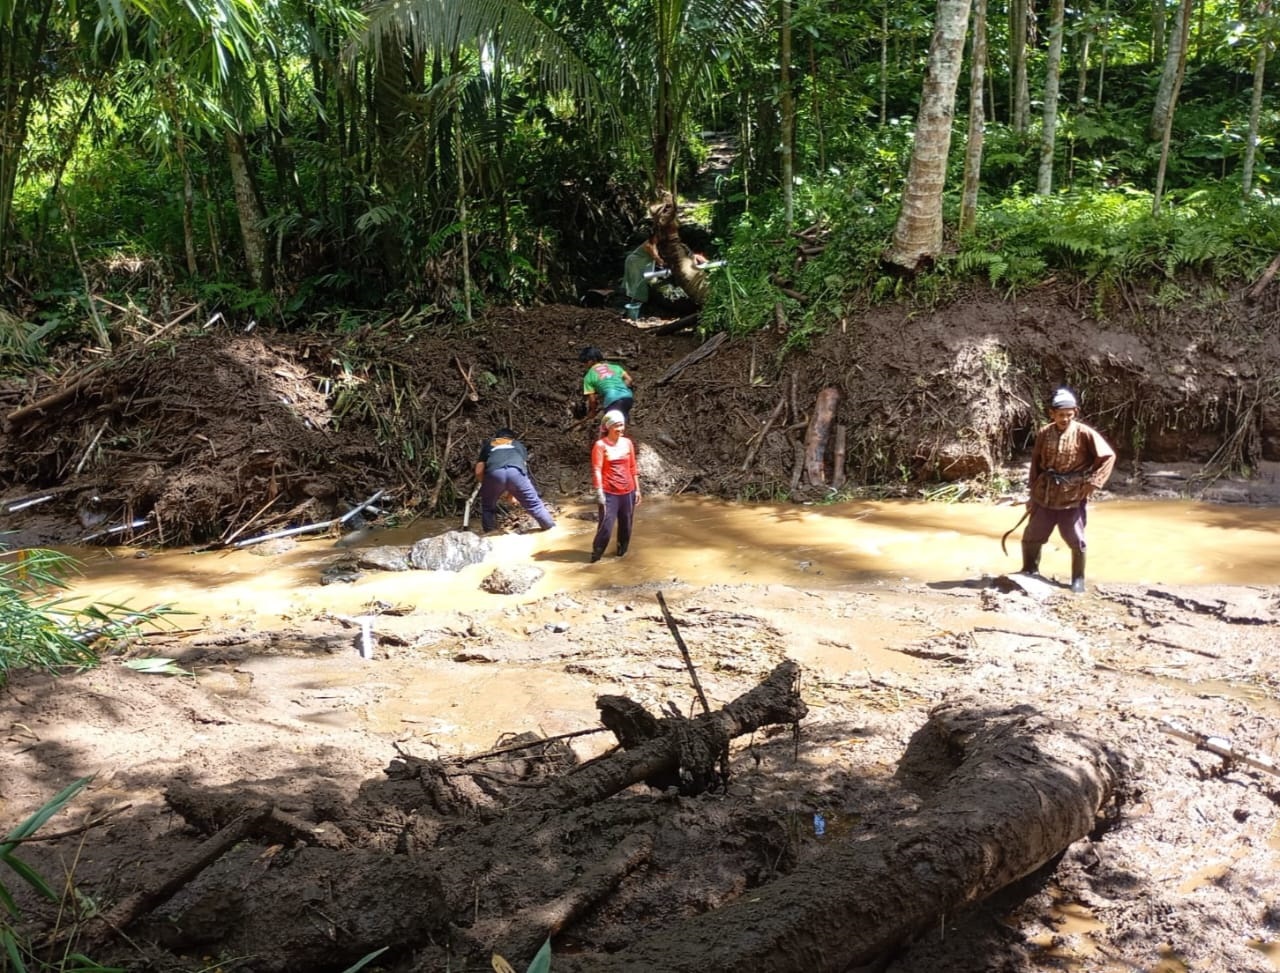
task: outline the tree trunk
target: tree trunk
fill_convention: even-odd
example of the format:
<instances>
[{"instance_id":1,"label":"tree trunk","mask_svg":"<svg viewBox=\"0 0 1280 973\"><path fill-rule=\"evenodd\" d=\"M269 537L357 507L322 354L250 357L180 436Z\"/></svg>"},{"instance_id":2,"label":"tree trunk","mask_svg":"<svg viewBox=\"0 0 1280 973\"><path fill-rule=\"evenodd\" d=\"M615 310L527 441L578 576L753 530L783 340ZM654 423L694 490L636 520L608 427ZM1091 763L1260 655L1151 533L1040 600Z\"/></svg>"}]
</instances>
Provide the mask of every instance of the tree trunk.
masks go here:
<instances>
[{"instance_id":1,"label":"tree trunk","mask_svg":"<svg viewBox=\"0 0 1280 973\"><path fill-rule=\"evenodd\" d=\"M1255 58L1252 95L1245 152L1242 168L1242 192L1246 198L1251 194L1253 170L1256 158L1260 115L1267 57L1267 41L1260 38ZM1263 0L1258 7L1258 21L1263 22L1269 17L1270 0Z\"/></svg>"},{"instance_id":2,"label":"tree trunk","mask_svg":"<svg viewBox=\"0 0 1280 973\"><path fill-rule=\"evenodd\" d=\"M1173 67L1173 79L1163 120L1163 127L1161 133L1161 149L1155 189L1153 195L1153 215L1159 215L1167 166L1175 108L1185 68L1190 16L1194 0L1182 0L1177 16L1176 35L1170 45L1171 52L1176 48L1179 54L1177 62Z\"/></svg>"},{"instance_id":3,"label":"tree trunk","mask_svg":"<svg viewBox=\"0 0 1280 973\"><path fill-rule=\"evenodd\" d=\"M969 0L938 0L935 29L932 37L914 145L897 225L886 261L910 271L915 271L921 263L936 257L942 246L942 201L957 83L961 65L970 4Z\"/></svg>"},{"instance_id":4,"label":"tree trunk","mask_svg":"<svg viewBox=\"0 0 1280 973\"><path fill-rule=\"evenodd\" d=\"M1037 186L1037 194L1047 196L1052 192L1058 106L1064 26L1064 0L1052 0L1049 47L1047 56L1041 146Z\"/></svg>"},{"instance_id":5,"label":"tree trunk","mask_svg":"<svg viewBox=\"0 0 1280 973\"><path fill-rule=\"evenodd\" d=\"M1154 140L1161 138L1173 113L1173 104L1176 97L1174 89L1181 79L1181 73L1185 64L1186 46L1194 0L1181 0L1177 10L1149 126L1149 137Z\"/></svg>"},{"instance_id":6,"label":"tree trunk","mask_svg":"<svg viewBox=\"0 0 1280 973\"><path fill-rule=\"evenodd\" d=\"M243 137L238 131L228 128L225 134L229 164L247 269L254 287L267 292L272 286L272 276L266 239L260 226L264 215L259 203L247 157L247 151Z\"/></svg>"},{"instance_id":7,"label":"tree trunk","mask_svg":"<svg viewBox=\"0 0 1280 973\"><path fill-rule=\"evenodd\" d=\"M887 1L882 8L881 25L879 94L879 120L881 127L887 123L887 89L888 59L888 31L889 9Z\"/></svg>"},{"instance_id":8,"label":"tree trunk","mask_svg":"<svg viewBox=\"0 0 1280 973\"><path fill-rule=\"evenodd\" d=\"M1077 55L1077 86L1075 96L1075 106L1077 112L1083 111L1085 99L1087 94L1088 76L1088 64L1094 29L1086 20L1079 36L1079 49ZM1083 9L1083 15L1086 19L1089 12L1087 6Z\"/></svg>"},{"instance_id":9,"label":"tree trunk","mask_svg":"<svg viewBox=\"0 0 1280 973\"><path fill-rule=\"evenodd\" d=\"M29 121L38 83L45 73L46 44L49 38L49 25L52 13L59 5L47 0L42 7L34 30L30 29L30 14L25 5L19 5L10 22L0 33L0 65L4 65L0 81L0 177L0 276L6 268L12 228L12 209L18 172L27 140Z\"/></svg>"},{"instance_id":10,"label":"tree trunk","mask_svg":"<svg viewBox=\"0 0 1280 973\"><path fill-rule=\"evenodd\" d=\"M781 132L781 179L784 225L788 232L792 228L794 207L793 190L795 111L791 88L791 55L792 51L791 18L791 0L780 0L780 58L779 81L779 105Z\"/></svg>"},{"instance_id":11,"label":"tree trunk","mask_svg":"<svg viewBox=\"0 0 1280 973\"><path fill-rule=\"evenodd\" d=\"M1150 53L1150 64L1154 65L1161 62L1165 55L1166 15L1165 0L1152 0L1151 38L1149 47Z\"/></svg>"},{"instance_id":12,"label":"tree trunk","mask_svg":"<svg viewBox=\"0 0 1280 973\"><path fill-rule=\"evenodd\" d=\"M935 708L928 723L913 738L899 768L899 777L941 782L924 806L895 829L855 841L833 842L825 856L720 908L661 931L613 955L557 959L558 973L638 973L660 969L667 973L727 973L744 970L767 970L771 973L838 973L882 961L898 943L1030 873L1092 831L1119 778L1120 768L1103 743L1083 739L1072 727L1056 724L1025 707L1002 712L952 702Z\"/></svg>"},{"instance_id":13,"label":"tree trunk","mask_svg":"<svg viewBox=\"0 0 1280 973\"><path fill-rule=\"evenodd\" d=\"M706 274L695 265L692 252L680 238L677 208L674 197L669 193L665 193L654 211L654 229L658 236L657 247L662 259L671 272L671 281L681 288L699 309L705 306L711 289Z\"/></svg>"},{"instance_id":14,"label":"tree trunk","mask_svg":"<svg viewBox=\"0 0 1280 973\"><path fill-rule=\"evenodd\" d=\"M981 168L985 131L984 77L987 54L987 0L974 0L973 13L973 38L970 59L970 99L959 229L961 235L972 233L976 226L976 210L981 173Z\"/></svg>"},{"instance_id":15,"label":"tree trunk","mask_svg":"<svg viewBox=\"0 0 1280 973\"><path fill-rule=\"evenodd\" d=\"M1020 134L1026 133L1029 124L1030 101L1027 73L1027 29L1029 17L1028 0L1011 0L1009 11L1011 73L1010 124L1014 131Z\"/></svg>"}]
</instances>

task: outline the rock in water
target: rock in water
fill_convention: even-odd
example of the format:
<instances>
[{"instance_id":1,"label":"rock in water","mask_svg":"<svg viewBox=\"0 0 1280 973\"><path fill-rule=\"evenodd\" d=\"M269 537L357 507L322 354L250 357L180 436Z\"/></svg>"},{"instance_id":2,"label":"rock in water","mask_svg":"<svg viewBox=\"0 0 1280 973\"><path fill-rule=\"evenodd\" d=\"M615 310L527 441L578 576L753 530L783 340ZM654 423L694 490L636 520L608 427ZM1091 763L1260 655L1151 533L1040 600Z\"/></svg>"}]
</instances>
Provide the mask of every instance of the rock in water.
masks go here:
<instances>
[{"instance_id":1,"label":"rock in water","mask_svg":"<svg viewBox=\"0 0 1280 973\"><path fill-rule=\"evenodd\" d=\"M531 565L497 568L481 582L481 589L496 594L519 594L528 591L545 573L542 569Z\"/></svg>"},{"instance_id":2,"label":"rock in water","mask_svg":"<svg viewBox=\"0 0 1280 973\"><path fill-rule=\"evenodd\" d=\"M409 561L414 568L425 570L438 570L457 571L468 565L482 562L493 547L491 542L468 531L450 531L439 536L421 539L410 548Z\"/></svg>"}]
</instances>

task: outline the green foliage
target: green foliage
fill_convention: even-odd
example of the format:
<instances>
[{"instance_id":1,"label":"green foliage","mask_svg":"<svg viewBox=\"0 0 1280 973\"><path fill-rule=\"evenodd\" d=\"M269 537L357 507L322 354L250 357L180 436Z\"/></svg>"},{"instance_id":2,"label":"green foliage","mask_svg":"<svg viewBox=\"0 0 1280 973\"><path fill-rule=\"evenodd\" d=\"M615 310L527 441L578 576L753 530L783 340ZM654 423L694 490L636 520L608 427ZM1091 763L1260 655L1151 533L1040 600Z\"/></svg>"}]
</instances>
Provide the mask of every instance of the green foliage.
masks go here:
<instances>
[{"instance_id":1,"label":"green foliage","mask_svg":"<svg viewBox=\"0 0 1280 973\"><path fill-rule=\"evenodd\" d=\"M945 266L956 277L981 274L994 286L1017 288L1031 285L1050 272L1062 272L1089 282L1104 294L1125 282L1160 285L1178 278L1185 282L1177 297L1186 297L1185 287L1196 281L1222 283L1255 275L1280 243L1280 215L1271 207L1242 202L1230 191L1203 190L1169 195L1160 216L1153 216L1150 194L1128 189L1063 193L1048 197L1012 195L981 210L977 231Z\"/></svg>"},{"instance_id":2,"label":"green foliage","mask_svg":"<svg viewBox=\"0 0 1280 973\"><path fill-rule=\"evenodd\" d=\"M31 839L50 819L67 805L93 778L83 777L66 787L0 841L0 904L5 912L0 917L0 956L8 963L0 962L0 969L10 969L15 973L126 973L122 968L103 966L67 946L63 955L53 960L38 958L31 942L18 927L21 916L14 893L6 882L6 877L12 875L35 892L38 896L52 903L61 903L62 897L56 888L16 853L24 840ZM73 889L67 888L77 905L73 913L77 920L93 910L92 902L79 896Z\"/></svg>"},{"instance_id":3,"label":"green foliage","mask_svg":"<svg viewBox=\"0 0 1280 973\"><path fill-rule=\"evenodd\" d=\"M61 600L50 598L48 592L66 587L65 578L78 566L72 557L52 550L28 549L0 553L0 686L5 683L10 672L25 668L40 668L52 671L87 668L97 664L99 655L92 645L97 639L119 637L135 629L138 623L159 618L171 612L163 606L140 611L117 605L74 607Z\"/></svg>"}]
</instances>

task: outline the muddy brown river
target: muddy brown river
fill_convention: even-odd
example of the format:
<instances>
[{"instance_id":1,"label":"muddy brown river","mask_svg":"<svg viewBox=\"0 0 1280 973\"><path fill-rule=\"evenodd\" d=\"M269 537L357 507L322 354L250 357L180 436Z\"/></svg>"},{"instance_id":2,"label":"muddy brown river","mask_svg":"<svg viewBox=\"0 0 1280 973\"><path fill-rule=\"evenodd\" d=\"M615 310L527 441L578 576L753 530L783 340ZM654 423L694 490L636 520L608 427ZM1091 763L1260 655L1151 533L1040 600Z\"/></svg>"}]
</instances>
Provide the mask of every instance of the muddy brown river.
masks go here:
<instances>
[{"instance_id":1,"label":"muddy brown river","mask_svg":"<svg viewBox=\"0 0 1280 973\"><path fill-rule=\"evenodd\" d=\"M495 552L483 563L454 574L441 572L367 573L352 584L319 585L319 572L339 555L333 536L300 537L295 548L266 556L259 547L204 553L167 552L143 557L125 548L73 550L85 567L73 586L75 596L141 605L164 602L199 615L293 614L318 610L352 612L374 600L413 603L419 611L455 611L494 606L495 596L479 589L478 581L500 563L532 561L546 572L539 584L513 601L534 601L549 594L655 581L701 586L713 584L784 584L814 589L887 579L940 583L964 581L1016 571L1020 565L1019 531L1010 535L1005 556L999 539L1021 516L1021 506L886 501L815 505L735 503L696 498L646 500L640 507L629 556L588 564L594 507L566 505L556 527L545 533L495 535ZM1089 581L1165 584L1280 584L1280 508L1214 505L1195 502L1122 500L1094 504L1089 511ZM375 530L339 541L343 545L403 545L462 526L460 520L421 521L403 528ZM1069 553L1055 535L1043 552L1042 569L1047 577L1061 579L1069 573Z\"/></svg>"}]
</instances>

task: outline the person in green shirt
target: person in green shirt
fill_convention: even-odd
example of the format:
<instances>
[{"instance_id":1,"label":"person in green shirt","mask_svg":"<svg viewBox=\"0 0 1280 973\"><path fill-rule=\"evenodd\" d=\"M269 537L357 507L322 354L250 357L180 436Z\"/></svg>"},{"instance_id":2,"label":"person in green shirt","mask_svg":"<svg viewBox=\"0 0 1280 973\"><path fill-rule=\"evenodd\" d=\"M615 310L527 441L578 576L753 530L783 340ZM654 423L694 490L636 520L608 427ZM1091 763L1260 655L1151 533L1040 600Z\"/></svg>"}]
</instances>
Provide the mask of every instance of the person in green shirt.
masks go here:
<instances>
[{"instance_id":1,"label":"person in green shirt","mask_svg":"<svg viewBox=\"0 0 1280 973\"><path fill-rule=\"evenodd\" d=\"M622 366L606 361L603 351L594 346L589 346L582 349L579 355L579 361L589 366L583 380L583 392L587 401L587 415L592 416L601 411L617 410L628 422L634 401L631 376Z\"/></svg>"}]
</instances>

